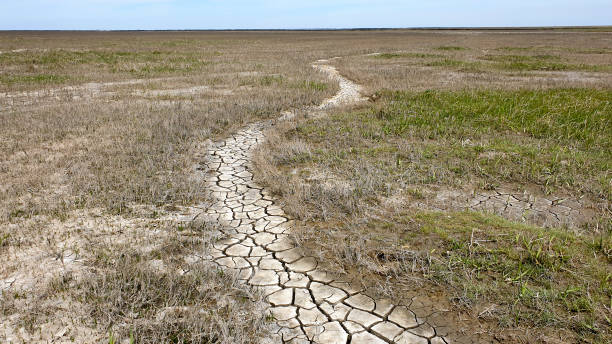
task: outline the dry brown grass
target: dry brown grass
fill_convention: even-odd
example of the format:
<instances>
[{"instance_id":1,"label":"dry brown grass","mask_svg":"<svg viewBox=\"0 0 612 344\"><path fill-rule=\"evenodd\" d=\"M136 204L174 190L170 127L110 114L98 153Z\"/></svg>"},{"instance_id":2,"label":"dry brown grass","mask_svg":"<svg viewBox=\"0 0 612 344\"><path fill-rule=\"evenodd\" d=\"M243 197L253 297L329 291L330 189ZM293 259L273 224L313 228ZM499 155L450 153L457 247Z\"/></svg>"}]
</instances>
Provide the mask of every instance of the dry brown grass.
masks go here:
<instances>
[{"instance_id":1,"label":"dry brown grass","mask_svg":"<svg viewBox=\"0 0 612 344\"><path fill-rule=\"evenodd\" d=\"M418 91L430 89L456 90L461 89L506 89L580 87L609 88L612 83L612 52L609 46L608 34L532 32L455 32L445 33L423 31L400 37L387 37L370 50L380 55L353 56L334 61L342 74L364 86L372 93L385 89Z\"/></svg>"},{"instance_id":2,"label":"dry brown grass","mask_svg":"<svg viewBox=\"0 0 612 344\"><path fill-rule=\"evenodd\" d=\"M219 276L207 266L183 261L183 253L163 253L162 257L174 257L172 272L180 267L194 270L192 275L177 276L173 273L152 274L146 265L153 257L136 251L148 244L138 239L148 234L133 227L154 227L158 218L170 215L177 217L186 205L206 205L206 191L194 168L205 151L208 140L219 138L247 123L272 117L284 110L316 104L333 93L336 87L311 69L309 56L295 55L287 38L245 35L237 37L225 34L98 34L40 33L46 38L42 45L35 34L3 33L0 45L2 51L18 48L37 49L0 54L1 78L0 110L4 119L0 132L0 224L1 231L0 260L7 262L0 269L2 293L17 305L4 309L0 337L16 341L44 341L53 339L62 326L91 319L75 328L73 335L61 334L57 340L73 337L86 341L107 340L109 327L124 338L130 328L142 343L166 340L174 335L163 331L179 333L178 342L207 342L213 337L225 342L250 342L264 313L250 314L255 308L244 302L229 309L230 298L240 301L244 297L231 291L235 283L230 276ZM107 264L93 259L100 250L141 260L142 264L125 265L120 258ZM92 244L92 236L98 240L117 240L124 231L136 235L130 246L113 243L100 248ZM152 310L134 323L125 304L135 306L141 302L152 302ZM139 301L122 294L122 287L140 284L152 292ZM185 313L159 320L154 313L166 306L189 307ZM58 289L67 300L61 316L53 317L53 303L57 295L44 291ZM203 278L210 282L209 289L193 289ZM23 320L27 308L39 315ZM204 247L190 247L194 253L205 255ZM234 319L242 314L254 322L239 322ZM77 276L64 281L60 276L69 273ZM104 223L91 230L87 223ZM74 307L91 311L70 313ZM210 317L197 316L203 310L210 313ZM170 226L182 226L175 217ZM166 295L163 291L170 286L175 291ZM58 79L38 75L64 75ZM115 223L98 219L117 218ZM21 41L15 48L8 42ZM79 264L71 263L76 254ZM109 234L104 226L114 228ZM200 333L205 337L188 337Z\"/></svg>"},{"instance_id":3,"label":"dry brown grass","mask_svg":"<svg viewBox=\"0 0 612 344\"><path fill-rule=\"evenodd\" d=\"M267 323L261 296L239 283L234 275L222 272L205 259L205 251L216 240L214 227L207 223L195 222L182 223L176 216L152 218L148 216L130 220L106 216L91 226L92 213L79 223L62 223L68 227L77 227L78 234L59 229L45 234L68 237L71 242L58 253L60 259L48 257L31 248L26 251L39 257L17 256L10 266L20 265L34 273L29 276L22 274L17 277L14 288L3 291L0 315L3 320L3 338L13 342L38 342L51 339L62 342L108 342L113 338L117 343L131 338L140 343L156 343L170 341L178 343L256 343L259 337L266 335ZM41 234L29 232L34 240ZM141 216L150 212L141 208ZM20 254L20 249L9 249L15 253Z\"/></svg>"}]
</instances>

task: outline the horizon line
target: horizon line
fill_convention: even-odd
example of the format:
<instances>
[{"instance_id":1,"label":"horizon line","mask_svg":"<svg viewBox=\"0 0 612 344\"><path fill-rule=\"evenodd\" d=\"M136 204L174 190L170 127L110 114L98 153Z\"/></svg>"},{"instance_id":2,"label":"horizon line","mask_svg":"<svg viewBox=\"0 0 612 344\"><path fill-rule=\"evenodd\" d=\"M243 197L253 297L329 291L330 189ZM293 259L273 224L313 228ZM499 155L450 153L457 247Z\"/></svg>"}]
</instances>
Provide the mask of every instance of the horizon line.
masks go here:
<instances>
[{"instance_id":1,"label":"horizon line","mask_svg":"<svg viewBox=\"0 0 612 344\"><path fill-rule=\"evenodd\" d=\"M268 28L258 29L254 28L244 29L232 29L228 28L222 29L0 29L0 32L73 32L77 31L86 32L181 32L196 32L200 31L204 32L239 31L335 31L369 31L416 30L512 30L531 30L535 29L542 30L573 29L597 29L608 28L612 29L612 25L589 25L569 26L560 25L556 26L469 26L447 27L442 26L422 27L358 27L336 28Z\"/></svg>"}]
</instances>

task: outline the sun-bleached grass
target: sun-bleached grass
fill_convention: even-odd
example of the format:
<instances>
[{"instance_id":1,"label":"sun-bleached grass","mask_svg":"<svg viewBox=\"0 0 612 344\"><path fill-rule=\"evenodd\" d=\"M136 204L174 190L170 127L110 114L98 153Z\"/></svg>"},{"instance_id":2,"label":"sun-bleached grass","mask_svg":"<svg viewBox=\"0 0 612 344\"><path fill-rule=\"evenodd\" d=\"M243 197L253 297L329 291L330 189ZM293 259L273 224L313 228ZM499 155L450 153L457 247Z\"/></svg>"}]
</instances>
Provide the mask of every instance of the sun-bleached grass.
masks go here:
<instances>
[{"instance_id":1,"label":"sun-bleached grass","mask_svg":"<svg viewBox=\"0 0 612 344\"><path fill-rule=\"evenodd\" d=\"M3 323L3 338L15 342L29 342L64 337L81 342L107 342L112 338L119 342L130 338L139 343L157 343L171 340L177 343L255 343L261 336L265 336L268 323L261 295L240 284L233 273L224 273L202 256L217 239L214 225L198 221L181 224L171 220L160 220L158 214L136 220L104 221L99 228L83 228L80 235L72 235L72 252L76 252L78 263L65 262L65 268L37 283L37 291L20 288L4 290L1 296L0 317ZM46 264L44 256L37 264ZM67 237L68 232L55 233ZM50 271L38 271L42 276ZM34 238L41 233L30 233Z\"/></svg>"},{"instance_id":2,"label":"sun-bleached grass","mask_svg":"<svg viewBox=\"0 0 612 344\"><path fill-rule=\"evenodd\" d=\"M337 87L311 68L308 56L295 55L288 42L269 40L267 47L235 37L224 39L203 34L190 41L183 35L116 34L100 35L56 33L37 49L0 54L0 115L4 120L0 132L0 260L9 262L0 268L3 305L0 338L14 340L52 340L60 329L46 330L60 324L79 323L71 335L85 342L113 333L114 338L127 339L131 332L139 342L206 342L247 343L255 340L265 314L250 301L243 301L250 291L237 285L235 280L208 265L186 259L189 255L205 256L206 249L199 240L187 250L169 252L165 246L154 254L143 250L148 245L163 245L147 242L148 233L133 227L149 226L155 234L158 218L179 214L190 205L205 206L208 192L195 170L209 143L249 123L278 116L281 111L317 104L334 93ZM105 236L106 226L117 232L136 235L128 246L120 243L121 234ZM100 233L86 228L100 219L119 218L118 223L97 227ZM158 271L149 264L160 259L166 262L168 270ZM64 298L55 318L52 305L60 294ZM116 241L99 247L92 238ZM170 236L170 245L181 241L181 236ZM60 79L41 77L37 74L67 76ZM25 35L23 47L37 38ZM170 226L184 227L180 222L170 221ZM137 300L133 292L145 288ZM176 276L180 268L191 273ZM12 35L3 33L0 43ZM95 258L107 254L108 261ZM280 53L269 54L268 48ZM70 263L75 256L79 263Z\"/></svg>"}]
</instances>

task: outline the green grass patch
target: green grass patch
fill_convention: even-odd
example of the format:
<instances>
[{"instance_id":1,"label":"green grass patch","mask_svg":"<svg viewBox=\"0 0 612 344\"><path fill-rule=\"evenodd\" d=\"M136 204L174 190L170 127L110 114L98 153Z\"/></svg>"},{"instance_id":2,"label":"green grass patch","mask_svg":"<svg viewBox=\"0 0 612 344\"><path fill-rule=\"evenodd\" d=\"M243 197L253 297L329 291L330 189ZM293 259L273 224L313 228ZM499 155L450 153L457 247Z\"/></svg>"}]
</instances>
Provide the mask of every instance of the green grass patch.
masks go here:
<instances>
[{"instance_id":1,"label":"green grass patch","mask_svg":"<svg viewBox=\"0 0 612 344\"><path fill-rule=\"evenodd\" d=\"M482 176L496 176L490 180L501 181L528 181L544 186L548 191L556 187L578 188L585 183L592 185L588 188L599 196L610 198L612 191L610 171L612 167L612 103L612 92L608 90L574 89L555 89L535 91L467 91L457 92L429 91L417 93L403 92L385 93L387 103L370 114L375 119L373 123L384 135L399 136L415 136L425 140L435 140L429 145L434 157L446 159L447 166L466 170ZM485 152L502 153L494 158L486 156ZM471 140L472 144L465 145L466 140Z\"/></svg>"},{"instance_id":2,"label":"green grass patch","mask_svg":"<svg viewBox=\"0 0 612 344\"><path fill-rule=\"evenodd\" d=\"M399 136L409 127L418 127L426 129L428 138L455 136L478 136L492 131L528 135L534 138L559 140L580 145L585 149L612 149L612 103L612 90L578 89L553 89L551 90L495 91L428 91L416 93L408 92L386 92L382 94L389 102L376 110L376 116L385 119L384 130ZM420 116L406 116L410 113L418 113Z\"/></svg>"},{"instance_id":3,"label":"green grass patch","mask_svg":"<svg viewBox=\"0 0 612 344\"><path fill-rule=\"evenodd\" d=\"M373 108L350 113L339 113L319 122L308 122L298 127L297 134L304 140L324 147L312 155L314 160L332 169L347 169L346 174L360 167L358 161L373 162L389 182L401 180L405 184L430 184L459 185L472 182L488 188L507 183L516 183L521 186L530 185L540 188L545 193L564 191L589 194L595 198L612 199L612 108L612 91L589 89L549 89L551 90L493 91L466 91L382 92L380 102Z\"/></svg>"},{"instance_id":4,"label":"green grass patch","mask_svg":"<svg viewBox=\"0 0 612 344\"><path fill-rule=\"evenodd\" d=\"M0 55L0 64L31 64L44 66L55 65L73 65L99 63L106 64L116 64L122 62L151 62L159 60L163 57L172 55L172 52L148 51L141 52L119 51L97 51L93 50L79 51L55 50L41 52L32 51L17 53L9 53Z\"/></svg>"},{"instance_id":5,"label":"green grass patch","mask_svg":"<svg viewBox=\"0 0 612 344\"><path fill-rule=\"evenodd\" d=\"M579 64L563 63L560 56L545 54L540 55L486 55L481 59L497 63L493 66L498 69L514 71L589 71L593 72L612 71L612 65L597 65Z\"/></svg>"},{"instance_id":6,"label":"green grass patch","mask_svg":"<svg viewBox=\"0 0 612 344\"><path fill-rule=\"evenodd\" d=\"M146 77L173 74L182 74L200 71L211 64L213 56L209 54L204 57L194 52L180 53L173 51L150 50L144 51L115 51L93 50L78 51L56 50L49 51L32 51L17 53L0 54L0 66L12 66L18 69L16 73L28 74L24 66L29 68L42 67L50 74L70 74L81 71L87 68L113 73L128 73L137 77Z\"/></svg>"},{"instance_id":7,"label":"green grass patch","mask_svg":"<svg viewBox=\"0 0 612 344\"><path fill-rule=\"evenodd\" d=\"M555 55L544 54L540 55L532 55L534 56L528 55L487 55L482 58L490 61L501 62L520 62L527 63L525 62L548 61L561 61L561 57Z\"/></svg>"},{"instance_id":8,"label":"green grass patch","mask_svg":"<svg viewBox=\"0 0 612 344\"><path fill-rule=\"evenodd\" d=\"M494 67L504 70L515 71L585 71L598 72L611 70L609 66L601 66L581 64L580 65L563 63L537 61L532 62L510 62L498 64Z\"/></svg>"},{"instance_id":9,"label":"green grass patch","mask_svg":"<svg viewBox=\"0 0 612 344\"><path fill-rule=\"evenodd\" d=\"M0 75L0 84L12 85L17 84L38 84L42 85L49 84L60 84L70 80L70 77L64 75L46 74L37 74L35 75Z\"/></svg>"},{"instance_id":10,"label":"green grass patch","mask_svg":"<svg viewBox=\"0 0 612 344\"><path fill-rule=\"evenodd\" d=\"M460 51L469 50L469 48L457 46L440 46L435 48L436 50L445 51Z\"/></svg>"},{"instance_id":11,"label":"green grass patch","mask_svg":"<svg viewBox=\"0 0 612 344\"><path fill-rule=\"evenodd\" d=\"M382 59L407 58L440 58L445 56L443 55L438 54L422 53L383 53L381 54L372 56L373 58Z\"/></svg>"},{"instance_id":12,"label":"green grass patch","mask_svg":"<svg viewBox=\"0 0 612 344\"><path fill-rule=\"evenodd\" d=\"M580 334L599 340L610 337L610 323L606 316L612 300L612 229L609 222L600 236L581 236L563 230L547 229L511 222L497 216L473 212L444 213L440 212L420 212L396 218L391 226L413 228L416 221L417 233L407 232L403 237L403 244L409 247L418 247L430 253L433 262L427 275L432 279L453 285L464 303L490 302L507 307L509 326L531 325L540 326L553 326L577 329ZM585 324L590 330L584 331Z\"/></svg>"},{"instance_id":13,"label":"green grass patch","mask_svg":"<svg viewBox=\"0 0 612 344\"><path fill-rule=\"evenodd\" d=\"M258 84L261 86L269 86L282 84L285 80L283 76L279 75L268 75L262 77L258 79Z\"/></svg>"}]
</instances>

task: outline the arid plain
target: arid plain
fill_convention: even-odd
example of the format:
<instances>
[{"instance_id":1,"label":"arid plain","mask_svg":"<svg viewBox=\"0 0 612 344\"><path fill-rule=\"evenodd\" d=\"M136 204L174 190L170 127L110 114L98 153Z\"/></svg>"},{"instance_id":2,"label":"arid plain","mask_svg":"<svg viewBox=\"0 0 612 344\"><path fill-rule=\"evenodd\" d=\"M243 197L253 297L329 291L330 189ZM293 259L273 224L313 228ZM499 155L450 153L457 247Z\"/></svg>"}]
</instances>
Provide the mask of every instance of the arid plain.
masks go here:
<instances>
[{"instance_id":1,"label":"arid plain","mask_svg":"<svg viewBox=\"0 0 612 344\"><path fill-rule=\"evenodd\" d=\"M612 32L606 28L543 30L409 30L246 32L0 32L0 342L12 343L499 343L609 343L612 335Z\"/></svg>"}]
</instances>

